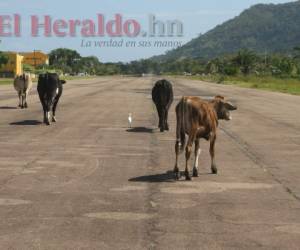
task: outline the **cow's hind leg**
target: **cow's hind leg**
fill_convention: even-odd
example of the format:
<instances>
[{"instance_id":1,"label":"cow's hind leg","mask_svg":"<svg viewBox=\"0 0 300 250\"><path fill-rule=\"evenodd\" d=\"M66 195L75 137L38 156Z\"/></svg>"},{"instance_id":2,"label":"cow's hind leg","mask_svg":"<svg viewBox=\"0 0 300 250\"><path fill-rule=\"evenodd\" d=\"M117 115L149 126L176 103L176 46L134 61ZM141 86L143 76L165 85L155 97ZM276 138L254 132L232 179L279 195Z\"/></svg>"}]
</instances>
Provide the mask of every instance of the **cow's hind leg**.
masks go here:
<instances>
[{"instance_id":1,"label":"cow's hind leg","mask_svg":"<svg viewBox=\"0 0 300 250\"><path fill-rule=\"evenodd\" d=\"M18 107L22 107L22 100L21 91L18 91L19 104Z\"/></svg>"},{"instance_id":2,"label":"cow's hind leg","mask_svg":"<svg viewBox=\"0 0 300 250\"><path fill-rule=\"evenodd\" d=\"M178 166L178 158L181 151L180 148L181 144L180 146L180 140L177 140L175 145L175 149L176 159L174 170L174 176L176 180L179 180L180 178L180 172Z\"/></svg>"},{"instance_id":3,"label":"cow's hind leg","mask_svg":"<svg viewBox=\"0 0 300 250\"><path fill-rule=\"evenodd\" d=\"M162 110L159 104L156 103L156 107L158 114L159 119L158 128L160 128L161 130L162 124Z\"/></svg>"},{"instance_id":4,"label":"cow's hind leg","mask_svg":"<svg viewBox=\"0 0 300 250\"><path fill-rule=\"evenodd\" d=\"M25 107L25 97L23 92L21 95L21 108L24 109Z\"/></svg>"},{"instance_id":5,"label":"cow's hind leg","mask_svg":"<svg viewBox=\"0 0 300 250\"><path fill-rule=\"evenodd\" d=\"M24 99L24 108L28 108L27 99L27 92L26 90L23 97Z\"/></svg>"},{"instance_id":6,"label":"cow's hind leg","mask_svg":"<svg viewBox=\"0 0 300 250\"><path fill-rule=\"evenodd\" d=\"M159 131L164 132L165 130L169 130L167 128L166 122L167 123L166 117L167 113L167 111L165 107L162 108L161 119L161 130Z\"/></svg>"},{"instance_id":7,"label":"cow's hind leg","mask_svg":"<svg viewBox=\"0 0 300 250\"><path fill-rule=\"evenodd\" d=\"M211 164L211 169L213 174L217 174L218 172L218 171L215 161L215 147L216 135L212 135L210 138L210 148Z\"/></svg>"},{"instance_id":8,"label":"cow's hind leg","mask_svg":"<svg viewBox=\"0 0 300 250\"><path fill-rule=\"evenodd\" d=\"M42 105L43 109L43 123L48 124L46 125L50 125L49 119L48 115L49 117L49 113L47 109L47 105L45 100L42 94L41 95L39 94L40 101Z\"/></svg>"},{"instance_id":9,"label":"cow's hind leg","mask_svg":"<svg viewBox=\"0 0 300 250\"><path fill-rule=\"evenodd\" d=\"M165 112L165 119L164 117L165 121L165 130L168 131L169 131L168 117L168 109L166 109Z\"/></svg>"},{"instance_id":10,"label":"cow's hind leg","mask_svg":"<svg viewBox=\"0 0 300 250\"><path fill-rule=\"evenodd\" d=\"M195 159L193 171L193 177L197 177L199 176L198 169L199 157L201 152L200 145L200 139L196 139L195 142Z\"/></svg>"},{"instance_id":11,"label":"cow's hind leg","mask_svg":"<svg viewBox=\"0 0 300 250\"><path fill-rule=\"evenodd\" d=\"M192 148L194 140L194 135L190 135L186 148L186 161L185 174L186 180L191 180L190 174L189 173L189 169L188 165L192 150Z\"/></svg>"},{"instance_id":12,"label":"cow's hind leg","mask_svg":"<svg viewBox=\"0 0 300 250\"><path fill-rule=\"evenodd\" d=\"M51 109L51 105L47 104L46 104L45 119L46 126L47 125L51 125L50 119L51 113L50 114Z\"/></svg>"},{"instance_id":13,"label":"cow's hind leg","mask_svg":"<svg viewBox=\"0 0 300 250\"><path fill-rule=\"evenodd\" d=\"M55 116L56 114L56 110L59 99L59 96L56 96L54 100L52 111L52 120L53 122L57 122L56 116Z\"/></svg>"},{"instance_id":14,"label":"cow's hind leg","mask_svg":"<svg viewBox=\"0 0 300 250\"><path fill-rule=\"evenodd\" d=\"M160 132L164 132L165 130L165 111L163 107L160 107L160 113L159 115L160 119L159 117L160 123L159 121Z\"/></svg>"},{"instance_id":15,"label":"cow's hind leg","mask_svg":"<svg viewBox=\"0 0 300 250\"><path fill-rule=\"evenodd\" d=\"M47 103L44 102L43 109L44 107L44 122L46 125L50 125L50 109Z\"/></svg>"},{"instance_id":16,"label":"cow's hind leg","mask_svg":"<svg viewBox=\"0 0 300 250\"><path fill-rule=\"evenodd\" d=\"M19 94L19 100L20 102L19 107L22 109L24 109L25 105L24 104L24 95L22 91L20 91Z\"/></svg>"},{"instance_id":17,"label":"cow's hind leg","mask_svg":"<svg viewBox=\"0 0 300 250\"><path fill-rule=\"evenodd\" d=\"M47 112L46 104L45 106L43 102L42 104L43 108L43 123L48 124L46 125L50 125L49 118L48 117L48 113L50 112Z\"/></svg>"}]
</instances>

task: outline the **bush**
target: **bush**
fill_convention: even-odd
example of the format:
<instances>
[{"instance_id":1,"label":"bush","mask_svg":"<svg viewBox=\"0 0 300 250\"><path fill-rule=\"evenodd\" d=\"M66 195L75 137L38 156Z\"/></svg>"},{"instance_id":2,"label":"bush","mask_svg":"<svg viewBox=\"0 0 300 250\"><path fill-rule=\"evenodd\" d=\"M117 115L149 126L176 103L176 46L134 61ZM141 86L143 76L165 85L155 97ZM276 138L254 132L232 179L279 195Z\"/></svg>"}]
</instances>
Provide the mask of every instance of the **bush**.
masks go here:
<instances>
[{"instance_id":1,"label":"bush","mask_svg":"<svg viewBox=\"0 0 300 250\"><path fill-rule=\"evenodd\" d=\"M33 73L35 72L35 68L31 65L27 64L23 64L23 70L24 72Z\"/></svg>"},{"instance_id":2,"label":"bush","mask_svg":"<svg viewBox=\"0 0 300 250\"><path fill-rule=\"evenodd\" d=\"M237 74L238 72L238 68L236 66L232 65L228 65L224 67L224 73L229 76L233 76Z\"/></svg>"},{"instance_id":3,"label":"bush","mask_svg":"<svg viewBox=\"0 0 300 250\"><path fill-rule=\"evenodd\" d=\"M219 84L223 84L225 80L225 76L223 75L221 75L218 80L217 83Z\"/></svg>"}]
</instances>

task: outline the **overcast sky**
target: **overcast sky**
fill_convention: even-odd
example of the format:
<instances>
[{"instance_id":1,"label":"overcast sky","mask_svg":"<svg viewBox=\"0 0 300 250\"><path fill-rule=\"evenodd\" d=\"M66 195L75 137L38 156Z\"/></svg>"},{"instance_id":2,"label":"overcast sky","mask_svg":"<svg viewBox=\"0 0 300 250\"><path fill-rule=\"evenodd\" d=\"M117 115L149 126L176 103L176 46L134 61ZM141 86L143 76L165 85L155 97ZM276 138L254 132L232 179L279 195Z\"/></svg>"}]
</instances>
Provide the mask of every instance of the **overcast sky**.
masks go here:
<instances>
[{"instance_id":1,"label":"overcast sky","mask_svg":"<svg viewBox=\"0 0 300 250\"><path fill-rule=\"evenodd\" d=\"M166 47L158 48L153 46L156 41L167 41L182 44L213 28L217 25L238 15L245 9L255 4L262 3L272 3L276 4L280 3L291 2L282 0L219 0L188 0L184 1L180 0L103 0L81 0L73 1L51 0L8 0L10 1L0 2L0 15L6 15L19 14L21 17L21 26L22 28L21 37L0 37L0 50L26 51L35 50L42 50L47 52L59 47L65 47L78 50L83 56L95 55L103 62L114 61L129 61L144 58L163 53L167 50L173 49L170 44ZM156 19L166 22L169 20L179 20L183 25L183 37L155 37L151 38L147 37L129 38L112 38L119 42L123 40L122 46L118 48L106 47L94 47L82 47L82 39L87 46L89 41L93 42L98 41L110 41L111 38L107 35L103 37L82 37L80 33L80 26L77 37L56 37L54 34L51 38L42 36L36 37L31 37L31 15L36 15L42 20L45 15L50 15L53 22L58 19L63 19L67 21L71 19L80 19L78 20L91 19L97 22L97 14L103 14L106 21L112 20L117 13L123 14L123 22L129 19L134 19L139 22L143 31L149 32L149 14L155 15ZM136 47L125 47L126 41L136 41ZM138 47L139 41L143 41L143 46L147 44L147 47Z\"/></svg>"}]
</instances>

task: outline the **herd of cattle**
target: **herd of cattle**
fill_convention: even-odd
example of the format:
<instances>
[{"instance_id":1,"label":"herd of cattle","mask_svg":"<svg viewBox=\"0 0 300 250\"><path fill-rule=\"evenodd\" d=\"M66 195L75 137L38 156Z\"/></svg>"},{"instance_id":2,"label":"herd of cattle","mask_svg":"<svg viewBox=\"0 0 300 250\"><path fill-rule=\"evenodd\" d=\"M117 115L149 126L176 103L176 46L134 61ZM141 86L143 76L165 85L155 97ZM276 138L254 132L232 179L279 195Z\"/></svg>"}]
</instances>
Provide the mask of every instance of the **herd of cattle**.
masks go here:
<instances>
[{"instance_id":1,"label":"herd of cattle","mask_svg":"<svg viewBox=\"0 0 300 250\"><path fill-rule=\"evenodd\" d=\"M55 114L58 103L63 91L63 85L67 81L60 80L58 74L54 73L39 74L37 89L40 100L43 108L44 116L43 122L48 125L50 125L50 122L56 122ZM29 74L22 74L24 75L17 76L14 80L14 87L18 94L19 98L19 107L23 109L24 108L28 108L27 99L29 92L32 87L32 82L31 78ZM51 115L51 110L52 112L52 118Z\"/></svg>"},{"instance_id":2,"label":"herd of cattle","mask_svg":"<svg viewBox=\"0 0 300 250\"><path fill-rule=\"evenodd\" d=\"M216 96L213 100L205 101L198 97L187 96L182 98L176 107L176 115L177 119L176 132L176 142L175 146L176 160L174 171L176 180L180 178L180 172L178 166L178 157L185 147L186 153L186 161L185 174L186 180L191 180L188 164L191 154L193 144L195 143L195 160L193 170L193 177L198 177L198 162L201 150L199 140L203 138L210 141L211 170L213 174L217 174L217 167L215 161L215 150L216 132L218 124L218 120L231 120L230 111L237 110L236 106L225 100L224 96ZM152 91L152 98L157 108L159 119L159 125L160 131L169 130L168 121L168 112L174 98L172 84L165 80L160 80L155 85ZM186 144L186 134L189 137Z\"/></svg>"},{"instance_id":3,"label":"herd of cattle","mask_svg":"<svg viewBox=\"0 0 300 250\"><path fill-rule=\"evenodd\" d=\"M180 179L180 172L178 166L178 156L185 150L185 156L186 160L185 169L185 176L186 180L191 180L188 164L192 151L193 144L195 144L195 159L192 173L193 177L198 177L198 162L201 151L199 140L203 138L210 142L211 169L213 174L217 174L217 167L215 161L215 149L216 135L218 124L218 120L231 120L230 112L238 108L226 100L223 96L217 96L213 99L209 101L204 100L198 97L188 96L184 96L176 106L176 116L177 120L176 131L176 142L175 146L176 160L174 171L175 179ZM63 91L63 86L66 82L60 79L56 73L46 73L39 75L37 89L38 93L43 109L44 118L43 120L45 124L50 125L51 121L56 122L55 114L58 103ZM156 106L159 118L159 127L161 132L169 131L168 116L169 109L174 99L173 86L168 80L158 80L152 90L152 99ZM19 108L28 108L27 99L29 92L32 87L32 81L29 74L24 74L15 78L14 85L19 97ZM186 136L188 139L186 143Z\"/></svg>"}]
</instances>

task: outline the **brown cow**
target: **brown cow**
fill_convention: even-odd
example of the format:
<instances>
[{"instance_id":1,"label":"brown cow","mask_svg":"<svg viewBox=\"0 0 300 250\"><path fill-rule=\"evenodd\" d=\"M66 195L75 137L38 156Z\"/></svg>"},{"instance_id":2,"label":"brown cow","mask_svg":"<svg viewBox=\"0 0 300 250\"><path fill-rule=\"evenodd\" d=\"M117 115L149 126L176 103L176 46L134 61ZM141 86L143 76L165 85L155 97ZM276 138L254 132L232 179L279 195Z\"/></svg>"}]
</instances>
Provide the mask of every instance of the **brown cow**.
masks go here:
<instances>
[{"instance_id":1,"label":"brown cow","mask_svg":"<svg viewBox=\"0 0 300 250\"><path fill-rule=\"evenodd\" d=\"M198 161L201 151L199 142L201 137L210 141L211 169L213 174L217 174L217 167L215 163L215 150L216 132L218 125L218 120L222 119L225 120L231 120L230 110L236 110L237 108L229 102L225 101L225 98L221 96L216 96L213 100L209 101L202 100L201 98L195 97L183 97L176 107L177 124L175 152L176 152L176 162L174 170L176 180L180 178L180 174L178 166L178 155L184 150L185 144L185 136L188 135L188 141L186 147L186 163L185 174L186 180L191 180L189 173L188 163L191 153L193 144L195 141L195 161L193 171L193 177L198 177Z\"/></svg>"},{"instance_id":2,"label":"brown cow","mask_svg":"<svg viewBox=\"0 0 300 250\"><path fill-rule=\"evenodd\" d=\"M17 75L14 80L14 87L17 92L18 92L19 100L19 107L24 108L28 108L27 99L28 96L31 89L33 85L32 80L30 74L25 74L25 73L21 75Z\"/></svg>"}]
</instances>

